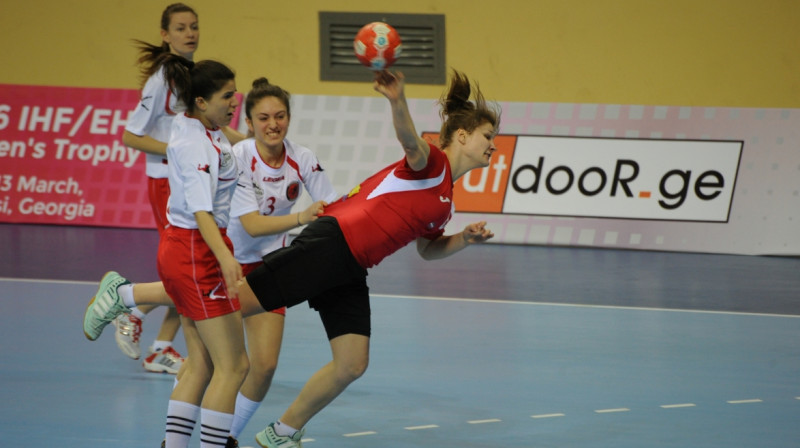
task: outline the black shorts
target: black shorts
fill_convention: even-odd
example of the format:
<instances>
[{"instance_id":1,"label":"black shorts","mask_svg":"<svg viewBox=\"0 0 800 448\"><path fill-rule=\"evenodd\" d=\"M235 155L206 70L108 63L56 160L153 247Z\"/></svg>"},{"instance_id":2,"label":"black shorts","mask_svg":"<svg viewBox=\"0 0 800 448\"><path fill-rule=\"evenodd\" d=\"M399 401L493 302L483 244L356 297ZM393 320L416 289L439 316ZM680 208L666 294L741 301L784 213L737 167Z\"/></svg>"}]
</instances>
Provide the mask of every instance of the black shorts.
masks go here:
<instances>
[{"instance_id":1,"label":"black shorts","mask_svg":"<svg viewBox=\"0 0 800 448\"><path fill-rule=\"evenodd\" d=\"M358 334L370 337L371 332L370 317L369 290L366 281L367 271L356 262L336 221L333 217L321 217L308 225L289 245L263 257L263 264L247 275L247 281L264 309L269 311L284 306L291 307L307 300L312 308L318 311L329 339L346 334Z\"/></svg>"}]
</instances>

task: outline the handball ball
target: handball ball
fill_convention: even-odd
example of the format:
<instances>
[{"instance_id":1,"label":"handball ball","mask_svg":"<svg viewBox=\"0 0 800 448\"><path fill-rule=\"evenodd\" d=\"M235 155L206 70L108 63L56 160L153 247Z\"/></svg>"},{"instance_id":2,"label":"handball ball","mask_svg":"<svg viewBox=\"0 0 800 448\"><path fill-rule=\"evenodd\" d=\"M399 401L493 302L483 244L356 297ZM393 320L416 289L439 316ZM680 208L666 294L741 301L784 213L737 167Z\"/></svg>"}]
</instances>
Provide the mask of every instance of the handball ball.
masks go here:
<instances>
[{"instance_id":1,"label":"handball ball","mask_svg":"<svg viewBox=\"0 0 800 448\"><path fill-rule=\"evenodd\" d=\"M362 27L357 34L354 40L354 47L355 55L361 63L372 70L379 71L383 70L391 66L399 56L402 48L400 36L392 26L382 22L373 22Z\"/></svg>"}]
</instances>

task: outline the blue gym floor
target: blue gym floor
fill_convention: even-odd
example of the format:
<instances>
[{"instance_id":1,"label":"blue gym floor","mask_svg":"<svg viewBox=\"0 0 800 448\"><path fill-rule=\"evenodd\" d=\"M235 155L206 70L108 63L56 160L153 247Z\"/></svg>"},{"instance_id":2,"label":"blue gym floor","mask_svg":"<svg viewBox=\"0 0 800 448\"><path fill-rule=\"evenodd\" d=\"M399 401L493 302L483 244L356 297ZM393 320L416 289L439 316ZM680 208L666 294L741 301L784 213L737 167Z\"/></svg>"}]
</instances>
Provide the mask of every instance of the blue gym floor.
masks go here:
<instances>
[{"instance_id":1,"label":"blue gym floor","mask_svg":"<svg viewBox=\"0 0 800 448\"><path fill-rule=\"evenodd\" d=\"M310 422L304 443L307 448L350 447L496 448L501 447L800 447L800 258L787 258L496 245L475 246L449 259L426 263L409 246L370 272L373 312L371 363L367 373ZM1 224L0 233L0 447L115 448L159 447L163 436L164 418L173 376L148 373L118 350L110 330L94 343L85 340L80 326L85 306L103 272L114 268L136 282L155 280L156 231ZM253 436L287 407L307 378L330 358L329 348L316 314L304 304L289 310L282 354L272 390L240 439L241 447L256 447ZM143 346L153 341L163 312L156 309L144 324ZM196 430L191 447L200 446ZM182 333L176 347L183 352Z\"/></svg>"}]
</instances>

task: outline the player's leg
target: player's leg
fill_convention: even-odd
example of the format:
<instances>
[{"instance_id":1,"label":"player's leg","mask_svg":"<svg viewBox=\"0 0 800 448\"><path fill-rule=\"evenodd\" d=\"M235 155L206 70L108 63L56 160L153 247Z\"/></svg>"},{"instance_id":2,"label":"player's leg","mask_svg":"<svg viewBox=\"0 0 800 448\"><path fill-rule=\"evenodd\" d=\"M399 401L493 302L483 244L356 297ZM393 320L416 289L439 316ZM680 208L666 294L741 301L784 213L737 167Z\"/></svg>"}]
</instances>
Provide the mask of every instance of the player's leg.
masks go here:
<instances>
[{"instance_id":1,"label":"player's leg","mask_svg":"<svg viewBox=\"0 0 800 448\"><path fill-rule=\"evenodd\" d=\"M264 312L245 318L244 322L248 347L248 357L250 361L250 370L236 398L236 406L233 424L231 428L231 436L237 439L265 397L270 387L277 365L282 341L285 318L283 314L276 312Z\"/></svg>"},{"instance_id":2,"label":"player's leg","mask_svg":"<svg viewBox=\"0 0 800 448\"><path fill-rule=\"evenodd\" d=\"M120 350L129 357L137 360L141 356L140 339L144 319L146 314L158 306L165 305L172 307L172 301L167 294L161 282L153 282L149 283L141 283L122 286L119 291L125 302L130 308L130 312L119 315L113 322L116 328L115 339ZM180 322L177 317L177 313L173 311L166 312L173 317L175 327L179 328ZM167 346L171 345L172 338L170 342Z\"/></svg>"},{"instance_id":3,"label":"player's leg","mask_svg":"<svg viewBox=\"0 0 800 448\"><path fill-rule=\"evenodd\" d=\"M330 403L345 390L347 386L361 376L368 366L369 337L357 334L348 334L333 338L330 343L334 359L318 371L308 380L295 400L286 411L278 422L272 423L264 430L258 433L256 437L257 443L265 448L274 448L280 446L297 446L304 433L303 427L307 424L310 419ZM290 444L295 441L295 445Z\"/></svg>"},{"instance_id":4,"label":"player's leg","mask_svg":"<svg viewBox=\"0 0 800 448\"><path fill-rule=\"evenodd\" d=\"M189 355L184 368L185 373L174 387L170 398L167 413L165 433L165 447L187 448L193 430L200 416L201 409L200 404L211 377L213 367L211 360L194 323L191 319L182 316L186 345Z\"/></svg>"},{"instance_id":5,"label":"player's leg","mask_svg":"<svg viewBox=\"0 0 800 448\"><path fill-rule=\"evenodd\" d=\"M206 347L213 366L212 376L204 394L201 406L201 447L221 446L227 443L234 417L236 397L249 369L249 363L245 348L243 326L240 311L195 322L198 332ZM191 352L188 358L191 362Z\"/></svg>"},{"instance_id":6,"label":"player's leg","mask_svg":"<svg viewBox=\"0 0 800 448\"><path fill-rule=\"evenodd\" d=\"M154 342L149 348L149 354L143 365L146 370L157 372L177 373L183 360L181 356L172 346L180 326L180 320L177 313L172 309L167 309L162 321L161 326ZM157 228L159 232L159 236L162 237L165 229L169 228L169 222L167 216L167 206L170 193L169 182L167 178L148 178L148 194ZM154 307L140 307L139 311L145 315L138 316L142 320ZM161 304L170 306L171 302ZM138 314L135 308L133 314ZM159 290L154 294L160 294Z\"/></svg>"},{"instance_id":7,"label":"player's leg","mask_svg":"<svg viewBox=\"0 0 800 448\"><path fill-rule=\"evenodd\" d=\"M173 346L174 339L180 327L180 320L177 312L173 307L168 307L165 314L158 334L154 342L149 348L149 353L143 362L143 366L146 370L151 372L177 374L184 360L181 355Z\"/></svg>"}]
</instances>

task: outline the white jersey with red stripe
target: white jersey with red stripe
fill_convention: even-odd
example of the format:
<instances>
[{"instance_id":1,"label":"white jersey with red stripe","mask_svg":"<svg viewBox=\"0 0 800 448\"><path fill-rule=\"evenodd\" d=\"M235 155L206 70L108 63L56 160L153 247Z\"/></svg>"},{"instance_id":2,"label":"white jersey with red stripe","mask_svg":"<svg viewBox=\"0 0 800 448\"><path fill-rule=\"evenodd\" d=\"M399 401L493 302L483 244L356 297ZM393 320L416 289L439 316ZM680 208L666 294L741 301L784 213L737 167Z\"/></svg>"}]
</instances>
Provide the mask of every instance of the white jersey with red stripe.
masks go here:
<instances>
[{"instance_id":1,"label":"white jersey with red stripe","mask_svg":"<svg viewBox=\"0 0 800 448\"><path fill-rule=\"evenodd\" d=\"M167 208L167 216L171 225L188 229L198 228L194 213L201 211L212 212L218 228L226 228L229 220L231 198L235 189L238 176L237 167L230 144L220 128L208 129L197 119L181 114L173 119L172 130L167 149L169 164L169 181L171 192Z\"/></svg>"},{"instance_id":2,"label":"white jersey with red stripe","mask_svg":"<svg viewBox=\"0 0 800 448\"><path fill-rule=\"evenodd\" d=\"M185 106L166 84L163 66L147 80L142 90L140 102L131 114L125 128L128 132L140 136L147 135L158 141L168 142L170 135L172 122L176 114L184 112ZM146 153L146 173L149 178L168 178L167 160L165 156Z\"/></svg>"},{"instance_id":3,"label":"white jersey with red stripe","mask_svg":"<svg viewBox=\"0 0 800 448\"><path fill-rule=\"evenodd\" d=\"M417 238L422 237L433 240L441 236L454 211L452 199L453 183L450 164L445 153L431 144L426 167L419 171L410 170L405 158L385 168L364 181L343 198L326 208L324 214L336 218L353 255L362 267L369 268L379 263L382 259L398 250Z\"/></svg>"},{"instance_id":4,"label":"white jersey with red stripe","mask_svg":"<svg viewBox=\"0 0 800 448\"><path fill-rule=\"evenodd\" d=\"M231 218L227 233L233 243L235 257L241 263L251 263L261 261L262 256L286 245L288 237L288 232L252 238L243 227L238 217L254 212L267 216L280 216L289 214L305 187L313 201L323 200L331 203L337 198L337 194L315 155L310 149L286 139L284 141L284 162L277 168L267 165L259 155L254 139L247 139L236 144L233 149L240 175L231 206Z\"/></svg>"}]
</instances>

